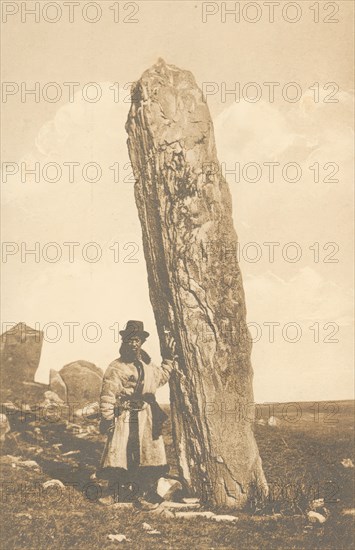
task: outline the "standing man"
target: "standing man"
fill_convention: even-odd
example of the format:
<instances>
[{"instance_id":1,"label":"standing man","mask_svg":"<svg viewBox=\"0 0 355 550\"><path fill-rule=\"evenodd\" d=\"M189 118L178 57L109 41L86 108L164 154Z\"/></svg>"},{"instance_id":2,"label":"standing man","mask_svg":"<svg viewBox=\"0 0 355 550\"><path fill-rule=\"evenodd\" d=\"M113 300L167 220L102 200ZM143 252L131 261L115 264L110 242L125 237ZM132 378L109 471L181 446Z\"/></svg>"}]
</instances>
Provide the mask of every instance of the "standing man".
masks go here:
<instances>
[{"instance_id":1,"label":"standing man","mask_svg":"<svg viewBox=\"0 0 355 550\"><path fill-rule=\"evenodd\" d=\"M100 400L101 421L100 428L102 433L106 433L108 437L101 461L101 472L119 488L118 500L129 497L144 507L149 507L149 502L154 503L160 502L156 491L156 485L159 478L169 470L166 460L165 448L162 433L162 426L167 417L158 404L155 397L156 390L167 382L173 369L175 355L175 341L171 337L168 343L169 356L164 359L161 366L154 365L146 352L142 349L142 345L150 334L144 330L143 322L130 320L127 324L125 330L121 331L122 343L120 350L120 357L110 364L104 376Z\"/></svg>"}]
</instances>

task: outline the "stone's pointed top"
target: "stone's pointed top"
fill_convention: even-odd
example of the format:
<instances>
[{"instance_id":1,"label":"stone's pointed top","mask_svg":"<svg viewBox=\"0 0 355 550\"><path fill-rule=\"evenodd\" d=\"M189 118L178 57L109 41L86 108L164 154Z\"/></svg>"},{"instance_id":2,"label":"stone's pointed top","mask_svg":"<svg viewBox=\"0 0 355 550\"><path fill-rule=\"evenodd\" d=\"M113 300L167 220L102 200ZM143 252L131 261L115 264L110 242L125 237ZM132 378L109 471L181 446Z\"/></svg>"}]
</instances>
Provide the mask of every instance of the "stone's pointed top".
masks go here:
<instances>
[{"instance_id":1,"label":"stone's pointed top","mask_svg":"<svg viewBox=\"0 0 355 550\"><path fill-rule=\"evenodd\" d=\"M157 66L167 66L167 64L163 58L159 57L156 63Z\"/></svg>"},{"instance_id":2,"label":"stone's pointed top","mask_svg":"<svg viewBox=\"0 0 355 550\"><path fill-rule=\"evenodd\" d=\"M173 64L168 64L161 56L151 67L144 71L137 84L146 85L152 84L154 87L159 86L169 86L169 87L198 89L195 79L190 71L180 68Z\"/></svg>"},{"instance_id":3,"label":"stone's pointed top","mask_svg":"<svg viewBox=\"0 0 355 550\"><path fill-rule=\"evenodd\" d=\"M170 72L171 71L182 71L175 66L171 64L166 63L164 59L160 57L157 61L146 73L150 73L152 72L162 74L166 74Z\"/></svg>"},{"instance_id":4,"label":"stone's pointed top","mask_svg":"<svg viewBox=\"0 0 355 550\"><path fill-rule=\"evenodd\" d=\"M214 137L212 131L212 123L207 103L191 72L171 64L168 64L160 57L155 64L145 71L139 80L132 89L132 103L127 122L126 129L130 138L141 123L141 117L144 116L144 126L154 137L155 146L159 147L171 143L176 143L183 138L187 150L192 150L196 145L199 152L199 144L204 150L204 143L208 141L208 152L215 155L214 148ZM199 155L198 151L195 156Z\"/></svg>"},{"instance_id":5,"label":"stone's pointed top","mask_svg":"<svg viewBox=\"0 0 355 550\"><path fill-rule=\"evenodd\" d=\"M167 63L162 57L159 57L155 63L149 68L143 74L151 72L156 72L172 70L179 71L183 72L183 70L179 68L172 64Z\"/></svg>"}]
</instances>

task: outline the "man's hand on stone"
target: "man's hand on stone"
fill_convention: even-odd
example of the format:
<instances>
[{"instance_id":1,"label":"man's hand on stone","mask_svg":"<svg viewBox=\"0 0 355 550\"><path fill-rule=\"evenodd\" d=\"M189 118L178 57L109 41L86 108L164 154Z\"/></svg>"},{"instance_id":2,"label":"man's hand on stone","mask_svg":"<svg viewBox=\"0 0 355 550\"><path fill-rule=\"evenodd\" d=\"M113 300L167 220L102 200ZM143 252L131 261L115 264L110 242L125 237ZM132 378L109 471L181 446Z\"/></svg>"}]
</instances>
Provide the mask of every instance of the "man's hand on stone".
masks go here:
<instances>
[{"instance_id":1,"label":"man's hand on stone","mask_svg":"<svg viewBox=\"0 0 355 550\"><path fill-rule=\"evenodd\" d=\"M168 340L167 341L167 350L166 359L174 361L174 360L178 358L178 357L176 354L176 343L173 337L174 336L169 336Z\"/></svg>"}]
</instances>

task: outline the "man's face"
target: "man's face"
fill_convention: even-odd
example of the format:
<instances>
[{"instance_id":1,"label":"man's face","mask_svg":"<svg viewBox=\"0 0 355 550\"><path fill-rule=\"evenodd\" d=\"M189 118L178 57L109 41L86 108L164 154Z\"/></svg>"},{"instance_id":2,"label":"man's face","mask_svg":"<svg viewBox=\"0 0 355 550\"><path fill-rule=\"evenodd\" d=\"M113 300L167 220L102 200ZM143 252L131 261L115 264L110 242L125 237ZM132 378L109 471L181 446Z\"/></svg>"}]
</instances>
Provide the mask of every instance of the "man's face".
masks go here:
<instances>
[{"instance_id":1,"label":"man's face","mask_svg":"<svg viewBox=\"0 0 355 550\"><path fill-rule=\"evenodd\" d=\"M136 337L132 337L128 340L127 345L131 352L136 355L137 354L138 354L142 345L142 340L138 337L134 336Z\"/></svg>"}]
</instances>

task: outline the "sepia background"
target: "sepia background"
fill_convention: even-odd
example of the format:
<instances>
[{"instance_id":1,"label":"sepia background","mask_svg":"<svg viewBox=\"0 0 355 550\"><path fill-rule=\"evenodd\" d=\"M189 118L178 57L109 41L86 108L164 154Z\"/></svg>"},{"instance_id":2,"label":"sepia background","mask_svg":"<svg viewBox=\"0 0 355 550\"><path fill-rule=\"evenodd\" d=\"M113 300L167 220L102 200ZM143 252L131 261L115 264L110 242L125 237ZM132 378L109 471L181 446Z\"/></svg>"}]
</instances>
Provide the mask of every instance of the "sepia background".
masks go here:
<instances>
[{"instance_id":1,"label":"sepia background","mask_svg":"<svg viewBox=\"0 0 355 550\"><path fill-rule=\"evenodd\" d=\"M340 9L333 15L323 2L296 1L301 10L300 19L292 24L282 16L283 1L275 8L274 23L261 1L262 18L254 23L246 20L254 17L253 7L238 24L230 14L223 23L222 3L193 1L160 1L114 2L110 0L95 3L102 9L95 24L84 19L82 9L87 2L79 2L71 23L66 7L57 23L45 21L55 17L50 7L38 17L3 10L3 92L2 155L3 165L2 188L2 331L20 321L46 331L37 380L47 382L50 368L58 369L77 358L91 361L104 369L118 354L117 329L122 329L128 319L142 319L151 336L145 346L156 362L160 360L159 344L149 297L140 226L133 196L133 179L127 154L125 124L129 107L129 85L159 58L192 72L206 96L214 123L219 160L231 171L236 164L256 163L263 169L259 181L253 181L252 168L248 177L228 175L233 201L234 219L242 251L240 261L244 281L250 329L255 339L253 355L255 401L335 400L353 398L352 349L352 215L353 193L352 156L353 79L352 34L353 2L332 2ZM258 83L263 94L255 103L242 95L240 100L224 91L233 89L238 84ZM302 92L297 102L285 100L280 90L289 82L297 82ZM281 168L292 161L303 172L298 181L286 181ZM97 162L102 171L100 179L94 183L95 171L82 172L84 165ZM279 162L274 181L269 181L266 162ZM38 162L41 174L38 181L20 168L33 169ZM53 172L47 163L58 163L63 173L56 183ZM271 102L265 82L280 83ZM21 246L33 251L38 242L39 256L21 254ZM273 262L266 243L277 243ZM70 182L68 163L78 163ZM86 9L86 19L94 18L96 7ZM69 338L69 323L76 323L73 341ZM70 98L68 83L77 83L74 96ZM167 386L160 392L161 401L168 401ZM77 243L70 262L68 243ZM20 92L36 88L40 97ZM52 101L55 88L62 93L58 101ZM270 323L276 323L274 337L270 338ZM96 102L90 100L98 89L102 93ZM101 257L94 263L95 251L101 250ZM315 3L319 10L319 23L315 19ZM297 17L290 7L288 18ZM61 258L51 261L59 249ZM314 176L318 162L319 182ZM292 262L295 252L302 257ZM95 241L96 248L86 246Z\"/></svg>"}]
</instances>

